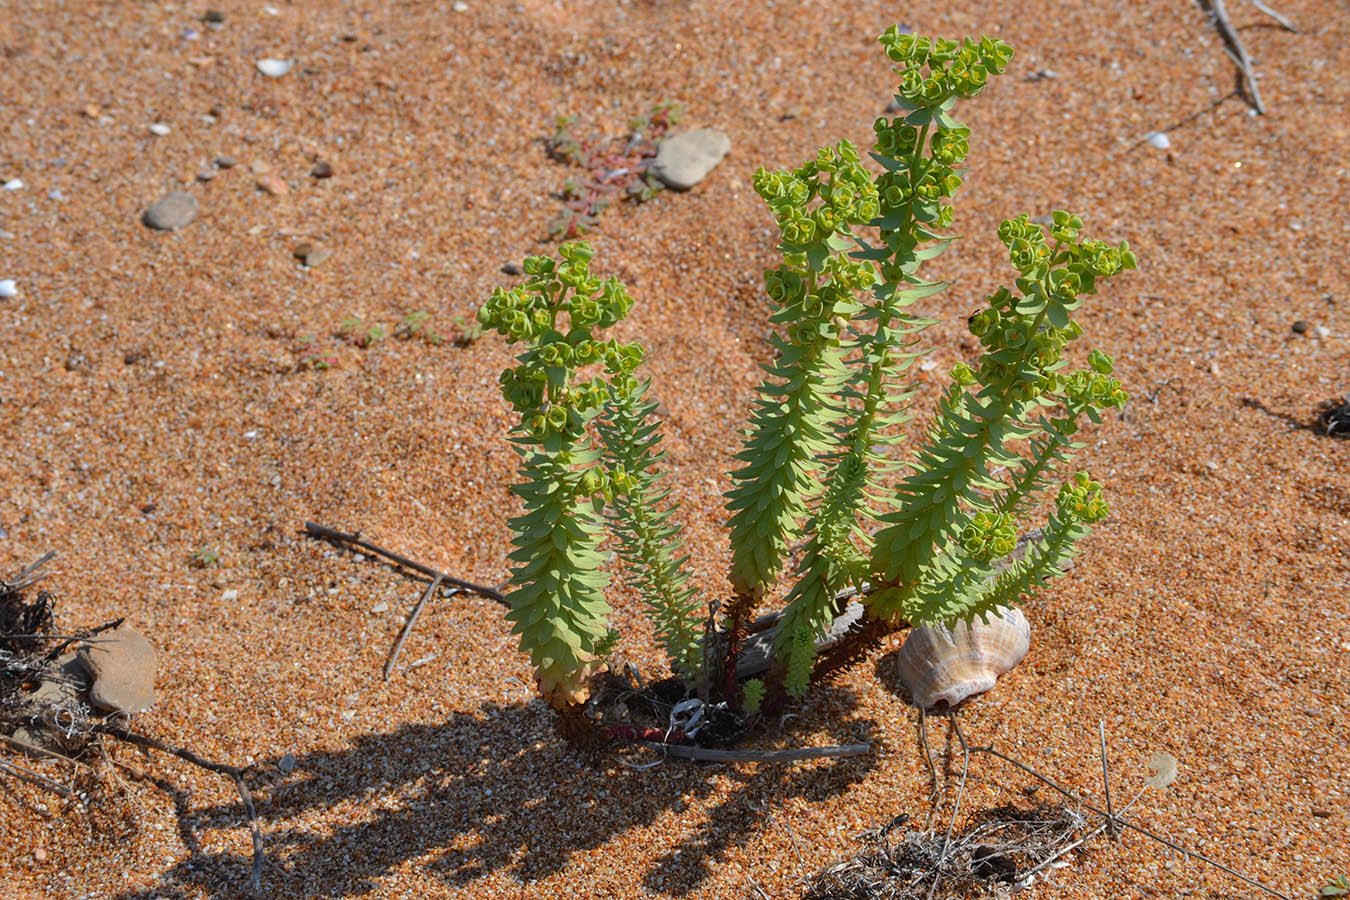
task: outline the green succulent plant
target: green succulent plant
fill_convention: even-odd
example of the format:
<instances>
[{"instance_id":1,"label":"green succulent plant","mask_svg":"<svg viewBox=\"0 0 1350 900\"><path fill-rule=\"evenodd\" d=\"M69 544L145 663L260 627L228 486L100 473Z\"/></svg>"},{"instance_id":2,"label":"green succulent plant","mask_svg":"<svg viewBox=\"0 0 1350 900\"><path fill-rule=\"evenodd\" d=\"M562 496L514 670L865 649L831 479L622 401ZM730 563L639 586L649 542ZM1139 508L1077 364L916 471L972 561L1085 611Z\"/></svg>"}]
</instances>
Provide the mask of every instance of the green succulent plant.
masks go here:
<instances>
[{"instance_id":1,"label":"green succulent plant","mask_svg":"<svg viewBox=\"0 0 1350 900\"><path fill-rule=\"evenodd\" d=\"M479 313L480 322L526 348L502 377L503 391L521 417L511 436L520 456L524 514L511 520L514 544L510 618L546 696L562 708L580 703L613 638L602 562L606 533L611 534L627 581L642 596L675 675L752 716L784 697L800 695L833 664L817 658L817 644L844 611L843 590L856 588L865 610L833 658L856 660L864 642L904 624L953 622L1018 602L1062 569L1092 525L1107 516L1100 485L1082 472L1057 487L1053 476L1083 445L1073 440L1080 423L1128 400L1105 353L1092 349L1084 367L1072 369L1065 351L1083 332L1072 316L1104 280L1137 265L1130 248L1081 237L1081 219L1058 210L1047 227L1018 216L998 229L1017 276L967 322L983 349L978 359L958 364L919 445L903 463L892 450L908 417L913 385L906 379L920 332L934 321L915 314L912 306L946 287L919 276L920 265L946 250L971 132L950 113L1004 70L1013 51L997 39L953 41L916 37L892 27L879 38L899 77L896 116L875 121L870 168L847 140L825 148L796 169L756 172L753 183L778 225L781 263L765 272L775 355L757 392L728 494L732 593L714 629L689 578L668 490L661 487L659 431L647 382L634 373L643 360L642 346L602 340L597 333L626 316L632 301L620 283L592 276L587 244L562 244L560 258L530 257L524 286L495 292ZM801 547L771 645L776 664L767 675L736 683L736 664L756 606L779 581L798 542ZM1034 498L1055 490L1054 510L1022 555L1013 556Z\"/></svg>"}]
</instances>

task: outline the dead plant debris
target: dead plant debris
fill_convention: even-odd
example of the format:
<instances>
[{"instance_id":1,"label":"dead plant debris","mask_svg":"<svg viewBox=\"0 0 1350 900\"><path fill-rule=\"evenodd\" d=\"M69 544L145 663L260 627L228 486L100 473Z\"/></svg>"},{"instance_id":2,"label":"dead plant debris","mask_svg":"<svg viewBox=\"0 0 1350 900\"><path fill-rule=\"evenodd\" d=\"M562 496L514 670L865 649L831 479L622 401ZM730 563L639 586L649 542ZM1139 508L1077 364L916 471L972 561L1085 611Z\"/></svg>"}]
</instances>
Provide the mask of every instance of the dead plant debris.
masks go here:
<instances>
[{"instance_id":1,"label":"dead plant debris","mask_svg":"<svg viewBox=\"0 0 1350 900\"><path fill-rule=\"evenodd\" d=\"M1005 897L1064 855L1069 846L1083 838L1090 820L1080 811L1069 806L1043 804L1021 809L1010 805L983 811L959 833L953 835L944 854L945 830L906 830L896 840L892 836L909 821L909 814L900 814L885 826L860 835L865 847L856 855L831 866L811 878L804 900L899 900L937 898ZM942 874L939 892L931 893L938 872Z\"/></svg>"}]
</instances>

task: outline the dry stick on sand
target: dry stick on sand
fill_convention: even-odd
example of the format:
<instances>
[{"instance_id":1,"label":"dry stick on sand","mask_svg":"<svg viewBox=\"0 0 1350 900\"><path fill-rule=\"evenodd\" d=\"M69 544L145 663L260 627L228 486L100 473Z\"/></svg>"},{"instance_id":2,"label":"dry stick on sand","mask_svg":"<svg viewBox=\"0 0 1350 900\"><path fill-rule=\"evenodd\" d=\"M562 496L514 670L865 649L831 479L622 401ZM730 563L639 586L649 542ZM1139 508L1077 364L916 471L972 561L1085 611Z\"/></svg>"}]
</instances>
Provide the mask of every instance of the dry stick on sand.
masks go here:
<instances>
[{"instance_id":1,"label":"dry stick on sand","mask_svg":"<svg viewBox=\"0 0 1350 900\"><path fill-rule=\"evenodd\" d=\"M724 750L663 743L654 741L642 741L643 745L660 750L669 755L694 761L715 762L781 762L822 758L843 758L867 755L871 752L870 744L856 744L789 750L767 751L741 750Z\"/></svg>"},{"instance_id":2,"label":"dry stick on sand","mask_svg":"<svg viewBox=\"0 0 1350 900\"><path fill-rule=\"evenodd\" d=\"M8 775L55 792L67 798L74 798L74 794L70 789L39 774L16 764L0 762L0 773Z\"/></svg>"},{"instance_id":3,"label":"dry stick on sand","mask_svg":"<svg viewBox=\"0 0 1350 900\"><path fill-rule=\"evenodd\" d=\"M963 766L955 803L939 858L934 868L934 877L927 895L928 900L932 900L934 896L942 874L942 870L951 848L952 837L956 820L959 814L969 767L970 748L960 728L958 717L954 714L949 717L953 728L960 742L963 753Z\"/></svg>"},{"instance_id":4,"label":"dry stick on sand","mask_svg":"<svg viewBox=\"0 0 1350 900\"><path fill-rule=\"evenodd\" d=\"M1109 778L1105 729L1103 720L1099 720L1099 729L1100 749L1106 806L1107 810L1107 823L1109 835L1112 841L1119 840L1115 824L1115 816L1113 812Z\"/></svg>"},{"instance_id":5,"label":"dry stick on sand","mask_svg":"<svg viewBox=\"0 0 1350 900\"><path fill-rule=\"evenodd\" d=\"M445 584L484 596L500 603L506 603L505 596L496 588L480 585L452 577L437 570L374 544L361 538L359 533L347 533L307 520L304 526L305 533L318 539L357 546L385 557L403 566L433 578L438 578Z\"/></svg>"},{"instance_id":6,"label":"dry stick on sand","mask_svg":"<svg viewBox=\"0 0 1350 900\"><path fill-rule=\"evenodd\" d=\"M186 749L172 746L155 739L114 726L105 724L95 724L91 731L109 736L122 741L158 750L169 754L206 770L231 777L243 801L249 824L253 848L252 869L250 883L254 896L261 894L261 881L264 858L263 842L252 797L243 778L244 768L209 761Z\"/></svg>"},{"instance_id":7,"label":"dry stick on sand","mask_svg":"<svg viewBox=\"0 0 1350 900\"><path fill-rule=\"evenodd\" d=\"M383 669L383 679L387 681L408 636L415 624L424 606L435 593L443 581L443 577L439 573L430 584L412 610L397 640ZM460 591L456 589L450 596Z\"/></svg>"},{"instance_id":8,"label":"dry stick on sand","mask_svg":"<svg viewBox=\"0 0 1350 900\"><path fill-rule=\"evenodd\" d=\"M1031 767L987 745L970 748L969 753L983 753L1001 760L1030 775L1055 790L1063 796L1080 804L1089 811L1107 818L1116 825L1136 832L1193 859L1207 863L1244 882L1282 900L1292 900L1292 898L1249 877L1216 860L1185 848L1174 842L1123 818L1123 813L1111 816L1107 812L1088 803L1048 777L1041 774Z\"/></svg>"},{"instance_id":9,"label":"dry stick on sand","mask_svg":"<svg viewBox=\"0 0 1350 900\"><path fill-rule=\"evenodd\" d=\"M31 564L20 571L13 581L0 581L0 591L7 592L20 591L46 578L51 573L37 573L43 566L57 555L56 551L49 551Z\"/></svg>"},{"instance_id":10,"label":"dry stick on sand","mask_svg":"<svg viewBox=\"0 0 1350 900\"><path fill-rule=\"evenodd\" d=\"M1290 20L1278 12L1258 0L1250 0L1251 4L1259 11L1274 19L1285 29L1293 33L1298 33L1298 29L1294 27Z\"/></svg>"},{"instance_id":11,"label":"dry stick on sand","mask_svg":"<svg viewBox=\"0 0 1350 900\"><path fill-rule=\"evenodd\" d=\"M1217 30L1227 45L1226 50L1239 68L1251 102L1258 114L1265 115L1265 108L1258 89L1251 61L1228 16L1223 0L1206 0L1209 14ZM1257 9L1276 19L1281 25L1291 31L1295 30L1286 18L1258 2L1252 2Z\"/></svg>"},{"instance_id":12,"label":"dry stick on sand","mask_svg":"<svg viewBox=\"0 0 1350 900\"><path fill-rule=\"evenodd\" d=\"M925 831L930 827L938 807L940 791L936 768L931 753L927 736L926 715L926 709L920 707L918 714L918 739L926 761L931 781L931 788L929 802L930 809L925 824Z\"/></svg>"}]
</instances>

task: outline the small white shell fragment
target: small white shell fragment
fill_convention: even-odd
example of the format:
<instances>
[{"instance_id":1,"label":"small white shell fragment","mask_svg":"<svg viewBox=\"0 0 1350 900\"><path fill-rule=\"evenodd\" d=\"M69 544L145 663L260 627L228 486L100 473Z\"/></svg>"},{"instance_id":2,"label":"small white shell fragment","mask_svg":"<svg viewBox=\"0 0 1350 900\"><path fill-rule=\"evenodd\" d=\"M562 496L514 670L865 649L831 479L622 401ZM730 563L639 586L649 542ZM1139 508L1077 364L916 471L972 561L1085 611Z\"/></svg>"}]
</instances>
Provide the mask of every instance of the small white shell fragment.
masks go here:
<instances>
[{"instance_id":1,"label":"small white shell fragment","mask_svg":"<svg viewBox=\"0 0 1350 900\"><path fill-rule=\"evenodd\" d=\"M1331 337L1331 331L1327 326L1319 325L1314 328L1314 333L1317 338L1324 339Z\"/></svg>"},{"instance_id":2,"label":"small white shell fragment","mask_svg":"<svg viewBox=\"0 0 1350 900\"><path fill-rule=\"evenodd\" d=\"M453 11L459 13L466 12L469 8L468 4L462 0L458 0L453 5Z\"/></svg>"},{"instance_id":3,"label":"small white shell fragment","mask_svg":"<svg viewBox=\"0 0 1350 900\"><path fill-rule=\"evenodd\" d=\"M1162 790L1171 784L1178 777L1178 764L1176 759L1168 753L1160 751L1154 751L1147 764L1150 773L1145 779L1146 783L1151 787L1157 790Z\"/></svg>"},{"instance_id":4,"label":"small white shell fragment","mask_svg":"<svg viewBox=\"0 0 1350 900\"><path fill-rule=\"evenodd\" d=\"M1150 132L1145 138L1151 146L1157 149L1164 150L1170 148L1171 144L1169 136L1163 132Z\"/></svg>"},{"instance_id":5,"label":"small white shell fragment","mask_svg":"<svg viewBox=\"0 0 1350 900\"><path fill-rule=\"evenodd\" d=\"M15 280L11 279L4 279L0 281L0 298L11 298L17 295L17 286Z\"/></svg>"},{"instance_id":6,"label":"small white shell fragment","mask_svg":"<svg viewBox=\"0 0 1350 900\"><path fill-rule=\"evenodd\" d=\"M20 179L16 178L5 182L3 186L6 191L17 191L23 189L25 183Z\"/></svg>"},{"instance_id":7,"label":"small white shell fragment","mask_svg":"<svg viewBox=\"0 0 1350 900\"><path fill-rule=\"evenodd\" d=\"M953 628L926 625L913 629L897 654L900 680L910 692L915 706L927 709L943 704L950 708L970 697L991 690L999 676L1010 670L1025 656L1029 649L1030 627L1024 615L1015 608L1003 607L989 614L987 622L978 618L970 622L958 622Z\"/></svg>"},{"instance_id":8,"label":"small white shell fragment","mask_svg":"<svg viewBox=\"0 0 1350 900\"><path fill-rule=\"evenodd\" d=\"M273 78L278 78L283 76L291 70L293 63L289 60L285 60L270 58L259 59L256 65L259 71L266 76Z\"/></svg>"},{"instance_id":9,"label":"small white shell fragment","mask_svg":"<svg viewBox=\"0 0 1350 900\"><path fill-rule=\"evenodd\" d=\"M169 125L162 122L157 122L149 125L149 131L158 136L165 136L169 134L171 130Z\"/></svg>"}]
</instances>

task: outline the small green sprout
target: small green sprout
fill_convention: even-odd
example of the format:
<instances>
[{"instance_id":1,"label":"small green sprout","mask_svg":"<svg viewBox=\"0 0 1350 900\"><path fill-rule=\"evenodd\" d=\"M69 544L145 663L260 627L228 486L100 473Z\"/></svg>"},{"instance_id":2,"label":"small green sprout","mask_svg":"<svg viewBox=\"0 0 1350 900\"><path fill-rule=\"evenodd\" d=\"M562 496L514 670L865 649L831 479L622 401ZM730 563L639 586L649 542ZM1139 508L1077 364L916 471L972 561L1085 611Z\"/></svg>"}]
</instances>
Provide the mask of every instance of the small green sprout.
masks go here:
<instances>
[{"instance_id":1,"label":"small green sprout","mask_svg":"<svg viewBox=\"0 0 1350 900\"><path fill-rule=\"evenodd\" d=\"M203 546L194 551L190 556L190 560L193 566L197 568L206 568L218 565L219 561L219 552L215 549L207 546Z\"/></svg>"},{"instance_id":2,"label":"small green sprout","mask_svg":"<svg viewBox=\"0 0 1350 900\"><path fill-rule=\"evenodd\" d=\"M388 335L382 325L368 323L360 316L354 315L345 319L340 323L337 336L345 338L354 345L365 349L382 340Z\"/></svg>"}]
</instances>

